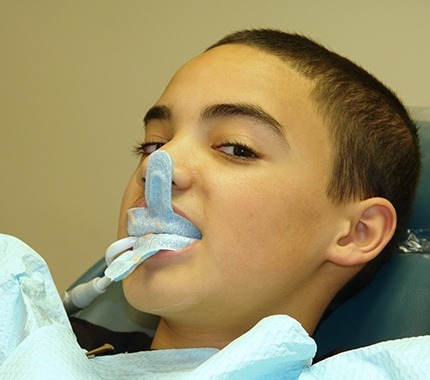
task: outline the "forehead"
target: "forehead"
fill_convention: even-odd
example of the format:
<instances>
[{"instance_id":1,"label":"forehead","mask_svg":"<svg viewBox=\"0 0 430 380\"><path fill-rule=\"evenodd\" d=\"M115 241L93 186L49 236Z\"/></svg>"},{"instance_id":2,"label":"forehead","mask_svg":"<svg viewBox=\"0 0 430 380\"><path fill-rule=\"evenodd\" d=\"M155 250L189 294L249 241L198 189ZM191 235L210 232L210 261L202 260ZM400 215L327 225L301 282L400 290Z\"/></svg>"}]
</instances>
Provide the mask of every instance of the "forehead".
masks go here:
<instances>
[{"instance_id":1,"label":"forehead","mask_svg":"<svg viewBox=\"0 0 430 380\"><path fill-rule=\"evenodd\" d=\"M238 104L251 104L259 107L270 115L285 128L285 133L290 143L304 145L311 149L325 147L329 149L328 133L321 116L318 112L318 108L311 96L314 83L297 72L287 63L274 55L253 47L242 45L223 45L210 50L198 56L187 63L175 74L157 104L169 107L176 119L183 118L189 121L201 114L202 110L215 104L233 103Z\"/></svg>"},{"instance_id":2,"label":"forehead","mask_svg":"<svg viewBox=\"0 0 430 380\"><path fill-rule=\"evenodd\" d=\"M314 84L290 67L286 62L271 54L252 47L241 45L223 45L201 54L184 65L174 76L157 104L167 105L173 109L183 106L187 108L207 106L220 103L239 103L254 104L262 108L273 116L280 122L290 124L295 118L316 117L316 107L310 96Z\"/></svg>"}]
</instances>

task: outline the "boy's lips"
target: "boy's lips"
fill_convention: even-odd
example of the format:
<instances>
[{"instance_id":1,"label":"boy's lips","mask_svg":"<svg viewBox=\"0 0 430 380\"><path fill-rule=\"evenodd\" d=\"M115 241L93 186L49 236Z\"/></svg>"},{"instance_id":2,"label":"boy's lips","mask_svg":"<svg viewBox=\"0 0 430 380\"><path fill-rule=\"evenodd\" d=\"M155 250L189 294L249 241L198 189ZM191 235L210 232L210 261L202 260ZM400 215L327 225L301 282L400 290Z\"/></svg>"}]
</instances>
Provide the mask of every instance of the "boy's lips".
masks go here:
<instances>
[{"instance_id":1,"label":"boy's lips","mask_svg":"<svg viewBox=\"0 0 430 380\"><path fill-rule=\"evenodd\" d=\"M192 247L200 240L178 235L161 233L155 234L148 233L141 236L134 242L133 249L125 252L117 257L110 263L105 271L105 275L113 281L117 281L121 280L133 271L139 265L143 262L152 258L152 256L158 256L153 262L165 262L175 260L182 260L190 256L193 252Z\"/></svg>"},{"instance_id":2,"label":"boy's lips","mask_svg":"<svg viewBox=\"0 0 430 380\"><path fill-rule=\"evenodd\" d=\"M184 248L180 250L161 250L149 258L146 262L159 262L161 263L167 261L172 261L182 260L189 256L190 255L186 255L192 253L190 252L199 241L197 240Z\"/></svg>"}]
</instances>

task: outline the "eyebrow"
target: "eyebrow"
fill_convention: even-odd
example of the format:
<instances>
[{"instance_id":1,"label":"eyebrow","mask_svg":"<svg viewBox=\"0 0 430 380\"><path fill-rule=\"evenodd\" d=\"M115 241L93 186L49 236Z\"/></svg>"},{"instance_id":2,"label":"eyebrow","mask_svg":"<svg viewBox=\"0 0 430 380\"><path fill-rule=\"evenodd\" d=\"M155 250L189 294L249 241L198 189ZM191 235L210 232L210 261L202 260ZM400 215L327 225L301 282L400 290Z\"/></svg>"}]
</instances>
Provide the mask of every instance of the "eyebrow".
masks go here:
<instances>
[{"instance_id":1,"label":"eyebrow","mask_svg":"<svg viewBox=\"0 0 430 380\"><path fill-rule=\"evenodd\" d=\"M268 127L278 135L286 142L285 129L277 120L259 106L247 103L222 103L209 106L203 111L200 118L204 121L221 118L244 117L253 119ZM145 126L152 120L172 120L172 113L169 107L162 105L156 105L158 106L151 107L145 115L143 120Z\"/></svg>"},{"instance_id":2,"label":"eyebrow","mask_svg":"<svg viewBox=\"0 0 430 380\"><path fill-rule=\"evenodd\" d=\"M149 109L145 115L143 121L145 126L152 120L170 120L171 118L171 113L170 109L166 106L154 106Z\"/></svg>"},{"instance_id":3,"label":"eyebrow","mask_svg":"<svg viewBox=\"0 0 430 380\"><path fill-rule=\"evenodd\" d=\"M284 140L286 141L285 128L272 116L257 105L245 103L225 103L221 104L217 104L207 107L203 112L201 116L202 120L207 120L220 118L241 117L245 117L253 119L267 126Z\"/></svg>"}]
</instances>

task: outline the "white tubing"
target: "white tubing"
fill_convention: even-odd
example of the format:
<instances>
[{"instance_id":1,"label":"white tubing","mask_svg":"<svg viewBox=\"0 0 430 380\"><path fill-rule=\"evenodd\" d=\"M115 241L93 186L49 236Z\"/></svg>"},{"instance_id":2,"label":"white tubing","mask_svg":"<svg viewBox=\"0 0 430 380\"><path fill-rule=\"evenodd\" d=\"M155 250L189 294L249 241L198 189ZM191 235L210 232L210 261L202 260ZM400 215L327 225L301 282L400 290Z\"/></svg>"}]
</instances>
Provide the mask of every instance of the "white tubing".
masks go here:
<instances>
[{"instance_id":1,"label":"white tubing","mask_svg":"<svg viewBox=\"0 0 430 380\"><path fill-rule=\"evenodd\" d=\"M101 278L97 277L86 283L77 286L66 293L63 302L68 315L75 313L75 312L88 306L100 295L104 293L112 281L107 277L105 276ZM118 254L132 248L138 239L138 237L130 236L119 240L110 245L106 251L105 258L107 265L109 266Z\"/></svg>"},{"instance_id":2,"label":"white tubing","mask_svg":"<svg viewBox=\"0 0 430 380\"><path fill-rule=\"evenodd\" d=\"M108 266L109 266L118 254L131 248L132 248L138 239L138 237L132 236L131 236L119 240L111 244L107 249L105 255L105 260Z\"/></svg>"}]
</instances>

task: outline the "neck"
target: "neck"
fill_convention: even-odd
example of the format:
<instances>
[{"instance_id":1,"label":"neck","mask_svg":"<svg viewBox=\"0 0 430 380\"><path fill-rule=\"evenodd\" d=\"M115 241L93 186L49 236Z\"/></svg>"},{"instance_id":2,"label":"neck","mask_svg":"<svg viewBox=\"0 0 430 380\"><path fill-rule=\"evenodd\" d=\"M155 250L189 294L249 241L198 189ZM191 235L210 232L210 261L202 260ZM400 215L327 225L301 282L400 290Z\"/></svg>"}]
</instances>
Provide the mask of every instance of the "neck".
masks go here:
<instances>
[{"instance_id":1,"label":"neck","mask_svg":"<svg viewBox=\"0 0 430 380\"><path fill-rule=\"evenodd\" d=\"M180 324L169 321L163 318L162 317L157 328L151 347L151 349L193 348L208 348L206 347L222 349L232 341L244 333L245 332L233 332L228 329L223 329L220 325L215 328L211 328L205 327L199 328L184 326Z\"/></svg>"}]
</instances>

